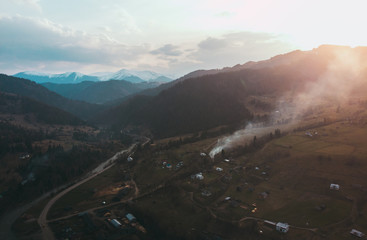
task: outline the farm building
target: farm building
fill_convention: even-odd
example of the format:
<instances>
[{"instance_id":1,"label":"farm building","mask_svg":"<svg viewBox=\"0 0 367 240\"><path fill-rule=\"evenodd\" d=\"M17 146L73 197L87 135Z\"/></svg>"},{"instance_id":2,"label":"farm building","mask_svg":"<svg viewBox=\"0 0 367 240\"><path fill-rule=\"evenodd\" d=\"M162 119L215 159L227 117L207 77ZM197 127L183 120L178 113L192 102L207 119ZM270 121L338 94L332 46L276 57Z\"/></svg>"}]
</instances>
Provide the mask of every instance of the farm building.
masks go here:
<instances>
[{"instance_id":1,"label":"farm building","mask_svg":"<svg viewBox=\"0 0 367 240\"><path fill-rule=\"evenodd\" d=\"M121 227L121 223L117 220L116 219L112 219L111 221L110 219L110 223L116 228L117 228Z\"/></svg>"},{"instance_id":2,"label":"farm building","mask_svg":"<svg viewBox=\"0 0 367 240\"><path fill-rule=\"evenodd\" d=\"M362 238L365 234L355 229L353 229L350 231L350 235L351 234L358 237Z\"/></svg>"},{"instance_id":3,"label":"farm building","mask_svg":"<svg viewBox=\"0 0 367 240\"><path fill-rule=\"evenodd\" d=\"M129 221L130 222L136 221L136 220L135 216L130 213L129 213L125 215L127 216L126 217Z\"/></svg>"},{"instance_id":4,"label":"farm building","mask_svg":"<svg viewBox=\"0 0 367 240\"><path fill-rule=\"evenodd\" d=\"M340 188L341 187L337 184L332 184L334 183L330 184L330 189L333 190L339 190Z\"/></svg>"},{"instance_id":5,"label":"farm building","mask_svg":"<svg viewBox=\"0 0 367 240\"><path fill-rule=\"evenodd\" d=\"M207 197L209 197L213 194L211 192L207 190L203 190L201 194L201 195Z\"/></svg>"},{"instance_id":6,"label":"farm building","mask_svg":"<svg viewBox=\"0 0 367 240\"><path fill-rule=\"evenodd\" d=\"M195 180L193 179L203 180L204 178L204 177L200 171L199 173L192 175L191 174L191 179L192 179Z\"/></svg>"},{"instance_id":7,"label":"farm building","mask_svg":"<svg viewBox=\"0 0 367 240\"><path fill-rule=\"evenodd\" d=\"M201 172L197 174L196 173L195 178L199 180L203 180L204 178L204 177Z\"/></svg>"},{"instance_id":8,"label":"farm building","mask_svg":"<svg viewBox=\"0 0 367 240\"><path fill-rule=\"evenodd\" d=\"M289 231L289 225L287 223L283 223L279 222L276 224L276 230L280 232L285 233Z\"/></svg>"}]
</instances>

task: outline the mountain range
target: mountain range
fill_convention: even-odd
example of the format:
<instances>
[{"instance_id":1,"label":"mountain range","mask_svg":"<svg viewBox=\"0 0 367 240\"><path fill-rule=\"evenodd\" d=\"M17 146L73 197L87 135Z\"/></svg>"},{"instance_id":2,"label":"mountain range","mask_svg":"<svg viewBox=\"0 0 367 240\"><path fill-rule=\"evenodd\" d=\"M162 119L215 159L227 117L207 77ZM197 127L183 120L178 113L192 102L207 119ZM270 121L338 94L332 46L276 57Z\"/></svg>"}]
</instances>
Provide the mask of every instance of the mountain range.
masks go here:
<instances>
[{"instance_id":1,"label":"mountain range","mask_svg":"<svg viewBox=\"0 0 367 240\"><path fill-rule=\"evenodd\" d=\"M113 73L109 72L103 73L96 73L88 75L83 74L78 72L70 72L59 74L50 74L35 72L27 71L29 72L20 72L12 76L16 77L31 80L37 83L43 83L48 82L61 84L70 83L80 83L84 81L92 81L99 82L97 81L119 80L123 80L128 81L133 83L150 82L158 82L160 83L172 81L172 79L164 75L149 71L134 71L122 69Z\"/></svg>"},{"instance_id":2,"label":"mountain range","mask_svg":"<svg viewBox=\"0 0 367 240\"><path fill-rule=\"evenodd\" d=\"M340 54L357 57L362 63L366 58L366 48L355 48L325 45L310 51L296 51L274 57L268 60L257 62L251 62L229 68L197 71L167 84L163 84L154 89L149 89L142 92L119 105L109 109L93 118L94 123L112 126L118 130L128 126L135 126L144 127L152 132L155 137L166 137L206 130L223 125L240 126L256 117L261 117L275 109L277 103L286 93L295 96L305 91L316 82L324 78L325 74L330 74L330 67L340 60ZM330 89L337 87L338 83L336 78L334 83L330 84ZM358 78L362 77L367 75L367 70L365 69ZM361 86L354 89L365 89L367 86ZM327 88L322 91L328 92Z\"/></svg>"},{"instance_id":3,"label":"mountain range","mask_svg":"<svg viewBox=\"0 0 367 240\"><path fill-rule=\"evenodd\" d=\"M31 98L67 111L84 120L88 120L94 124L110 127L119 131L127 127L135 127L147 129L156 137L166 137L211 129L220 126L241 126L254 119L270 113L276 106L277 102L287 93L293 96L303 92L335 68L329 68L336 62L340 60L340 55L358 57L362 63L366 60L366 48L361 47L355 48L325 45L309 51L296 51L274 57L264 61L247 63L228 68L208 70L201 70L190 73L174 81L157 86L159 87L138 91L137 85L122 81L95 82L91 81L78 84L61 85L48 83L44 85L51 89L55 88L53 92L40 85L30 81L4 75L0 75L0 89L4 92L8 92ZM91 101L95 103L99 103L110 100L116 101L114 106L92 104L77 100ZM338 83L323 82L331 89L335 88ZM367 75L367 69L362 70L359 79ZM109 94L115 94L114 99L109 99ZM101 90L104 83L109 86L105 89ZM90 96L98 96L98 98L90 100ZM364 89L365 85L356 89ZM117 101L117 97L124 99ZM328 92L326 87L323 91ZM129 94L124 96L124 92Z\"/></svg>"}]
</instances>

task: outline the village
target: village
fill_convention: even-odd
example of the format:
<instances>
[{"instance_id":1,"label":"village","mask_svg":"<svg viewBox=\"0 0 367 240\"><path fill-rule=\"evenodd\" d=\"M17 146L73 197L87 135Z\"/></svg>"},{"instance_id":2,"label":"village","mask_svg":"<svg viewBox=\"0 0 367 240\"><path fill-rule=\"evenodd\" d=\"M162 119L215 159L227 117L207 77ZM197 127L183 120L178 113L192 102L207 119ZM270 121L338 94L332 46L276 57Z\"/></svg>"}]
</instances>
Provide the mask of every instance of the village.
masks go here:
<instances>
[{"instance_id":1,"label":"village","mask_svg":"<svg viewBox=\"0 0 367 240\"><path fill-rule=\"evenodd\" d=\"M366 145L354 143L355 136L366 137L367 129L357 121L343 120L297 130L262 142L258 137L259 150L237 149L230 152L224 151L212 158L208 154L213 146L214 137L167 148L163 146L173 139L148 144L120 158L115 166L69 193L56 202L49 212L48 223L58 239L117 239L119 235L129 239L169 238L171 234L187 239L198 239L205 237L212 239L239 239L244 233L250 239L364 239L367 231L366 221L367 209L363 200L367 197L366 178L363 161ZM232 230L223 235L224 227ZM365 115L358 115L360 119L365 119Z\"/></svg>"}]
</instances>

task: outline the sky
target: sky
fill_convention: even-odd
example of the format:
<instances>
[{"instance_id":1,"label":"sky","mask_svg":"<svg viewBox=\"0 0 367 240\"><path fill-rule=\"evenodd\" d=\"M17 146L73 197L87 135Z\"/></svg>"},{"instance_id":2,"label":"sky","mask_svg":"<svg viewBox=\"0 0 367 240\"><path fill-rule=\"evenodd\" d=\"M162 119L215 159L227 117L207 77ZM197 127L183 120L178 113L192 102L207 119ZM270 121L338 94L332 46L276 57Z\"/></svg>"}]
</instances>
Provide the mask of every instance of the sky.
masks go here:
<instances>
[{"instance_id":1,"label":"sky","mask_svg":"<svg viewBox=\"0 0 367 240\"><path fill-rule=\"evenodd\" d=\"M365 12L367 1L361 0L225 0L103 0L0 0L0 73L13 74L22 71L33 71L49 73L58 73L74 71L90 74L96 72L113 72L121 69L138 70L149 70L175 77L179 77L192 71L200 69L212 69L232 66L250 61L264 60L276 55L298 49L309 50L323 44L331 44L355 46L365 46L367 42L367 33L363 25L367 22L367 16Z\"/></svg>"}]
</instances>

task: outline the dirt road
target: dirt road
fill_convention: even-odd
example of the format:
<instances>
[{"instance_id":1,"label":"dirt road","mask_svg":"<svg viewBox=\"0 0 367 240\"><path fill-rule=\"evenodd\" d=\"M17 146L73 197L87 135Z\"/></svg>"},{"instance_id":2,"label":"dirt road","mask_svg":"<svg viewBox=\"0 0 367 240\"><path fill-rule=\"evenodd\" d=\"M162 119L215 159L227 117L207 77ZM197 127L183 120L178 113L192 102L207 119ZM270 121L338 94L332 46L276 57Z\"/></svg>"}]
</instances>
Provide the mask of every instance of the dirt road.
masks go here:
<instances>
[{"instance_id":1,"label":"dirt road","mask_svg":"<svg viewBox=\"0 0 367 240\"><path fill-rule=\"evenodd\" d=\"M116 161L118 157L125 153L130 152L132 151L136 144L131 145L128 149L118 152L114 156L102 163L88 174L87 173L87 177L73 185L67 188L58 194L50 200L44 208L40 215L38 219L38 223L41 227L42 232L42 236L44 240L52 240L56 239L47 222L47 216L48 212L54 203L63 196L67 193L84 183L90 180L115 165Z\"/></svg>"}]
</instances>

